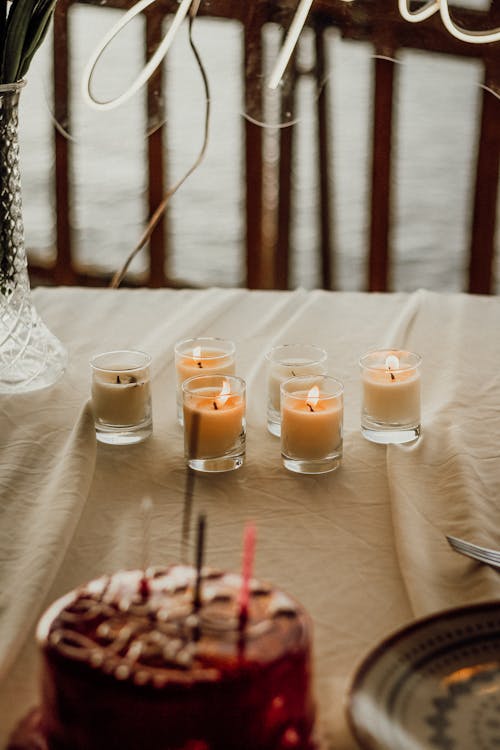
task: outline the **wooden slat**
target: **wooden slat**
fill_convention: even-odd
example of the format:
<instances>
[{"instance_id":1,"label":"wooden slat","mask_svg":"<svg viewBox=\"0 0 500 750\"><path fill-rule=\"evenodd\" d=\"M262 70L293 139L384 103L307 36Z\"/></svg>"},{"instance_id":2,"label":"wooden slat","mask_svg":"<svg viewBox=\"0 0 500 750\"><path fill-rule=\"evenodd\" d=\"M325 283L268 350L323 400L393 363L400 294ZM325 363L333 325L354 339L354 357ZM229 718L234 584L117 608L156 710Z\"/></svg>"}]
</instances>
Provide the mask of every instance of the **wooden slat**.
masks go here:
<instances>
[{"instance_id":1,"label":"wooden slat","mask_svg":"<svg viewBox=\"0 0 500 750\"><path fill-rule=\"evenodd\" d=\"M374 62L375 85L374 96L372 155L372 172L368 277L368 290L373 291L387 291L389 287L389 269L391 257L389 232L391 213L391 161L393 114L394 62L386 59L376 58Z\"/></svg>"},{"instance_id":2,"label":"wooden slat","mask_svg":"<svg viewBox=\"0 0 500 750\"><path fill-rule=\"evenodd\" d=\"M251 289L265 286L263 275L264 260L263 251L263 130L256 124L245 118L245 199L246 239L246 286ZM245 29L244 44L243 74L245 85L244 95L246 111L252 110L256 115L262 114L262 98L259 84L262 67L262 42L259 23L252 23Z\"/></svg>"},{"instance_id":3,"label":"wooden slat","mask_svg":"<svg viewBox=\"0 0 500 750\"><path fill-rule=\"evenodd\" d=\"M162 201L165 190L164 167L164 139L165 129L164 120L163 67L159 66L149 80L147 87L147 104L148 126L154 122L157 128L148 136L148 203L150 217ZM149 286L158 288L166 285L165 266L165 261L167 250L166 215L164 214L160 219L149 240ZM157 13L146 12L146 58L149 59L156 49L162 38L163 17Z\"/></svg>"},{"instance_id":4,"label":"wooden slat","mask_svg":"<svg viewBox=\"0 0 500 750\"><path fill-rule=\"evenodd\" d=\"M277 226L277 236L274 263L274 286L278 289L288 289L290 284L291 261L290 263L291 247L292 211L293 201L292 189L293 155L295 136L295 124L279 129L278 203ZM286 93L282 96L281 107L282 118L285 122L285 112L292 121L295 115L295 93L297 77L294 55L289 64L287 75L290 76L286 89Z\"/></svg>"},{"instance_id":5,"label":"wooden slat","mask_svg":"<svg viewBox=\"0 0 500 750\"><path fill-rule=\"evenodd\" d=\"M476 186L474 201L473 222L470 250L468 291L472 293L487 294L492 293L492 279L495 244L495 235L499 171L500 123L500 101L490 93L484 92L483 98L480 145L477 163Z\"/></svg>"},{"instance_id":6,"label":"wooden slat","mask_svg":"<svg viewBox=\"0 0 500 750\"><path fill-rule=\"evenodd\" d=\"M315 73L317 84L320 88L317 100L317 123L318 145L317 150L320 200L319 215L320 241L321 273L321 284L323 289L330 289L334 287L334 259L332 241L330 161L330 145L332 141L328 113L328 85L326 77L325 36L323 28L315 28L316 67Z\"/></svg>"},{"instance_id":7,"label":"wooden slat","mask_svg":"<svg viewBox=\"0 0 500 750\"><path fill-rule=\"evenodd\" d=\"M486 89L483 93L479 145L476 172L473 214L469 261L469 280L468 289L469 293L488 294L493 293L493 264L495 253L495 237L498 196L500 141L500 99ZM500 65L496 62L486 67L485 86L495 87L500 96Z\"/></svg>"}]
</instances>

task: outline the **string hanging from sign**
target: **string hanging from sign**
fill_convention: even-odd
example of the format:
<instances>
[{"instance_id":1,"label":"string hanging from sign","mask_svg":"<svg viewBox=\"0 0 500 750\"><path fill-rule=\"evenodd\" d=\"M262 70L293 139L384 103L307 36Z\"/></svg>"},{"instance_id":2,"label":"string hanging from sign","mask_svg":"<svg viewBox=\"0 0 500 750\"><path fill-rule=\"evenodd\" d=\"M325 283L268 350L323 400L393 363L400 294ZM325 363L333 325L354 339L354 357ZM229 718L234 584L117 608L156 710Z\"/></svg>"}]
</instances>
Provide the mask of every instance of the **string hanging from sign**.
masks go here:
<instances>
[{"instance_id":1,"label":"string hanging from sign","mask_svg":"<svg viewBox=\"0 0 500 750\"><path fill-rule=\"evenodd\" d=\"M114 275L110 284L110 288L118 288L123 280L133 260L146 245L159 222L164 214L170 199L198 167L204 159L208 146L209 138L211 109L210 98L210 90L208 77L199 52L194 41L192 33L194 19L199 8L200 0L194 0L189 13L189 43L195 58L202 79L205 97L205 110L203 130L203 139L201 147L194 161L177 182L168 189L151 217L138 242L129 254L119 270Z\"/></svg>"}]
</instances>

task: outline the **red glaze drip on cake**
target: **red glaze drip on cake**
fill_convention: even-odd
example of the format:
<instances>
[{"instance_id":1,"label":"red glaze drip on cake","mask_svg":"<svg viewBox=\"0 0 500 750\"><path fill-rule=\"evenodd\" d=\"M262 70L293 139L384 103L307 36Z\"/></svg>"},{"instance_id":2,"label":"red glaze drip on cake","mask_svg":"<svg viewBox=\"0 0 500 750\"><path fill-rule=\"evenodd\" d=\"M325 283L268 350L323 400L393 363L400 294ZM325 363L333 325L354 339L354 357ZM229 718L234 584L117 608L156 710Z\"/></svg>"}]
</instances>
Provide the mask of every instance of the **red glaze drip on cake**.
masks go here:
<instances>
[{"instance_id":1,"label":"red glaze drip on cake","mask_svg":"<svg viewBox=\"0 0 500 750\"><path fill-rule=\"evenodd\" d=\"M252 580L248 621L243 633L239 628L238 595L242 577L204 568L200 609L194 615L192 602L196 573L192 567L178 565L148 571L145 580L143 571L127 571L93 581L55 603L41 620L37 634L44 657L42 673L42 722L50 750L96 750L116 747L125 750L309 750L313 747L310 738L314 718L310 668L310 621L303 609L289 597L269 585Z\"/></svg>"}]
</instances>

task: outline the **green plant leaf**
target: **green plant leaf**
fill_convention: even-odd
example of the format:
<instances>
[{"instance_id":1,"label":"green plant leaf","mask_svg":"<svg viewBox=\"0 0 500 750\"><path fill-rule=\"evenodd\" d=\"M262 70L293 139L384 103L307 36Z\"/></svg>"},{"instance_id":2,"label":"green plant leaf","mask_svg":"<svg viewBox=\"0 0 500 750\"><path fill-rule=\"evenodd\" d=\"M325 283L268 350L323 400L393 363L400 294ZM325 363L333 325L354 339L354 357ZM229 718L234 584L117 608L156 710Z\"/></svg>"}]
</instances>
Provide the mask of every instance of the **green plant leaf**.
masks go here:
<instances>
[{"instance_id":1,"label":"green plant leaf","mask_svg":"<svg viewBox=\"0 0 500 750\"><path fill-rule=\"evenodd\" d=\"M19 69L27 31L33 11L37 3L37 0L17 0L11 7L7 23L4 51L3 64L3 74L2 78L4 83L16 82L19 78Z\"/></svg>"},{"instance_id":2,"label":"green plant leaf","mask_svg":"<svg viewBox=\"0 0 500 750\"><path fill-rule=\"evenodd\" d=\"M0 0L0 50L4 50L5 46L5 34L7 19L7 0ZM0 60L0 68L1 66L2 60ZM1 69L0 71L0 80L1 78Z\"/></svg>"},{"instance_id":3,"label":"green plant leaf","mask_svg":"<svg viewBox=\"0 0 500 750\"><path fill-rule=\"evenodd\" d=\"M18 77L21 78L26 75L32 59L37 50L42 43L47 33L57 0L50 0L46 2L39 3L39 5L36 13L32 18L26 35L25 46L23 50L19 70Z\"/></svg>"}]
</instances>

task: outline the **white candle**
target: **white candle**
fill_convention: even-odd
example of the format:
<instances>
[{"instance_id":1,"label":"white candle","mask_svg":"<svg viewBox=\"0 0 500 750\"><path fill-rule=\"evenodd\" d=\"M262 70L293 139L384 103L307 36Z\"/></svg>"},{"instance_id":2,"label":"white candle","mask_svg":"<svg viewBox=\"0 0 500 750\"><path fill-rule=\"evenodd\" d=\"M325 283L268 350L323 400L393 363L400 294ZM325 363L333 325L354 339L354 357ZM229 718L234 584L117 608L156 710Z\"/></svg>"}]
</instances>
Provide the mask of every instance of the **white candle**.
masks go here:
<instances>
[{"instance_id":1,"label":"white candle","mask_svg":"<svg viewBox=\"0 0 500 750\"><path fill-rule=\"evenodd\" d=\"M150 413L150 399L151 399L149 378L144 370L138 370L132 375L117 362L112 371L94 372L91 389L92 401L92 406L95 418L109 425L125 426L138 424L148 417Z\"/></svg>"},{"instance_id":2,"label":"white candle","mask_svg":"<svg viewBox=\"0 0 500 750\"><path fill-rule=\"evenodd\" d=\"M117 350L98 354L91 359L92 378L91 385L91 404L94 416L97 441L114 445L123 445L136 443L144 440L152 434L152 414L150 380L151 356L145 352L134 350Z\"/></svg>"},{"instance_id":3,"label":"white candle","mask_svg":"<svg viewBox=\"0 0 500 750\"><path fill-rule=\"evenodd\" d=\"M375 423L394 425L417 425L420 421L420 379L419 361L409 363L406 352L390 352L383 351L379 353L372 353L370 361L362 365L363 415Z\"/></svg>"},{"instance_id":4,"label":"white candle","mask_svg":"<svg viewBox=\"0 0 500 750\"><path fill-rule=\"evenodd\" d=\"M342 443L343 401L342 392L336 395L320 390L320 386L313 386L308 390L299 389L288 392L282 389L281 428L281 441L282 453L288 458L311 461L320 460L330 457L341 449ZM291 381L287 381L286 386L290 387Z\"/></svg>"}]
</instances>

